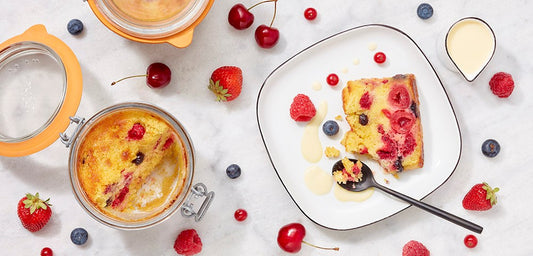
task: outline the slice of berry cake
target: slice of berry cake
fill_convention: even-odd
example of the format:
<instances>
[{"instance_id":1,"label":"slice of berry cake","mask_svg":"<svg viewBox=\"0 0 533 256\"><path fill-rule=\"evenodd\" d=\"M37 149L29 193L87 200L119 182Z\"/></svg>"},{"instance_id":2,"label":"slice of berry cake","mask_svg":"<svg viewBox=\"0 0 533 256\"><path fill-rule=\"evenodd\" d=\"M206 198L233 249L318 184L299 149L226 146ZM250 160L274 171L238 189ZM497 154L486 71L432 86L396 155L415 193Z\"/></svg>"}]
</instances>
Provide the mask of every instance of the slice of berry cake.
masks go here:
<instances>
[{"instance_id":1,"label":"slice of berry cake","mask_svg":"<svg viewBox=\"0 0 533 256\"><path fill-rule=\"evenodd\" d=\"M424 162L423 151L422 130L420 117L418 96L414 74L400 74L393 77L381 78L372 78L349 81L342 92L343 107L346 115L346 119L350 126L351 130L347 132L341 142L345 147L347 152L368 155L374 159L389 173L395 174L403 171L422 167Z\"/></svg>"}]
</instances>

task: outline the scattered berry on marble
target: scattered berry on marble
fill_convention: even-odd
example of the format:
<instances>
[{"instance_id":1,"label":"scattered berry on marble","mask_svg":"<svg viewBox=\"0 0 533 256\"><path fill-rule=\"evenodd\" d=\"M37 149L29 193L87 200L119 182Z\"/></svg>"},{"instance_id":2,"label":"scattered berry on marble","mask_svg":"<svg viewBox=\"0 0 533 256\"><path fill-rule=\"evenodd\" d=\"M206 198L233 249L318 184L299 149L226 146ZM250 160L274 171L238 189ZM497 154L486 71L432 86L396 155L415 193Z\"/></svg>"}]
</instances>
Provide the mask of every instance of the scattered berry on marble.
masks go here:
<instances>
[{"instance_id":1,"label":"scattered berry on marble","mask_svg":"<svg viewBox=\"0 0 533 256\"><path fill-rule=\"evenodd\" d=\"M317 16L317 12L315 8L309 7L304 10L304 16L306 19L312 21L310 20L315 20Z\"/></svg>"},{"instance_id":2,"label":"scattered berry on marble","mask_svg":"<svg viewBox=\"0 0 533 256\"><path fill-rule=\"evenodd\" d=\"M336 86L339 82L339 76L333 73L327 76L326 80L328 84L328 85L332 86Z\"/></svg>"},{"instance_id":3,"label":"scattered berry on marble","mask_svg":"<svg viewBox=\"0 0 533 256\"><path fill-rule=\"evenodd\" d=\"M492 139L488 139L484 141L481 148L483 154L488 157L495 157L500 151L500 145L496 140Z\"/></svg>"},{"instance_id":4,"label":"scattered berry on marble","mask_svg":"<svg viewBox=\"0 0 533 256\"><path fill-rule=\"evenodd\" d=\"M431 5L427 3L423 3L419 5L417 9L417 13L418 17L425 20L430 18L433 14L433 9Z\"/></svg>"},{"instance_id":5,"label":"scattered berry on marble","mask_svg":"<svg viewBox=\"0 0 533 256\"><path fill-rule=\"evenodd\" d=\"M73 19L68 22L67 27L68 32L73 35L77 35L81 33L83 30L84 26L82 22L78 19Z\"/></svg>"},{"instance_id":6,"label":"scattered berry on marble","mask_svg":"<svg viewBox=\"0 0 533 256\"><path fill-rule=\"evenodd\" d=\"M77 245L82 245L86 243L88 239L88 232L83 228L76 228L71 232L70 237L72 242Z\"/></svg>"},{"instance_id":7,"label":"scattered berry on marble","mask_svg":"<svg viewBox=\"0 0 533 256\"><path fill-rule=\"evenodd\" d=\"M228 16L228 21L230 25L239 30L243 30L250 27L252 24L254 20L254 16L250 11L251 8L247 9L243 4L239 3L233 6L230 10Z\"/></svg>"},{"instance_id":8,"label":"scattered berry on marble","mask_svg":"<svg viewBox=\"0 0 533 256\"><path fill-rule=\"evenodd\" d=\"M339 126L336 121L332 120L329 120L325 122L322 127L323 132L328 136L333 136L337 134L339 130Z\"/></svg>"},{"instance_id":9,"label":"scattered berry on marble","mask_svg":"<svg viewBox=\"0 0 533 256\"><path fill-rule=\"evenodd\" d=\"M491 188L486 182L482 182L484 183L475 184L464 197L462 202L463 208L467 210L480 211L485 211L491 209L493 205L497 204L497 198L496 194L499 190L499 188Z\"/></svg>"},{"instance_id":10,"label":"scattered berry on marble","mask_svg":"<svg viewBox=\"0 0 533 256\"><path fill-rule=\"evenodd\" d=\"M146 84L151 88L162 88L166 86L170 83L171 79L171 72L170 68L166 65L162 63L151 63L147 69L146 74L140 75L136 75L125 77L111 83L112 86L123 80L131 78L140 77L146 77Z\"/></svg>"},{"instance_id":11,"label":"scattered berry on marble","mask_svg":"<svg viewBox=\"0 0 533 256\"><path fill-rule=\"evenodd\" d=\"M258 45L262 48L268 49L274 47L277 43L279 40L279 36L280 34L278 29L271 26L268 26L264 24L259 26L258 26L255 31L255 38Z\"/></svg>"},{"instance_id":12,"label":"scattered berry on marble","mask_svg":"<svg viewBox=\"0 0 533 256\"><path fill-rule=\"evenodd\" d=\"M241 222L245 220L246 220L246 219L248 215L246 210L242 209L237 209L234 213L234 217L237 221Z\"/></svg>"},{"instance_id":13,"label":"scattered berry on marble","mask_svg":"<svg viewBox=\"0 0 533 256\"><path fill-rule=\"evenodd\" d=\"M465 246L469 248L473 248L477 246L478 241L477 237L471 234L465 236L464 241Z\"/></svg>"},{"instance_id":14,"label":"scattered berry on marble","mask_svg":"<svg viewBox=\"0 0 533 256\"><path fill-rule=\"evenodd\" d=\"M53 252L51 248L47 247L45 247L41 250L40 255L43 256L53 256Z\"/></svg>"},{"instance_id":15,"label":"scattered berry on marble","mask_svg":"<svg viewBox=\"0 0 533 256\"><path fill-rule=\"evenodd\" d=\"M284 226L279 230L277 240L278 244L280 248L287 252L292 253L296 253L300 251L302 243L304 243L315 248L326 250L332 250L339 251L338 247L333 248L329 248L321 247L314 245L303 240L306 233L305 227L299 223L291 223Z\"/></svg>"},{"instance_id":16,"label":"scattered berry on marble","mask_svg":"<svg viewBox=\"0 0 533 256\"><path fill-rule=\"evenodd\" d=\"M39 193L33 194L28 193L18 202L17 213L19 218L24 228L25 228L31 232L35 232L40 230L47 224L50 219L52 214L51 205L49 202L50 199L44 200L44 201L39 198Z\"/></svg>"},{"instance_id":17,"label":"scattered berry on marble","mask_svg":"<svg viewBox=\"0 0 533 256\"><path fill-rule=\"evenodd\" d=\"M294 97L293 101L290 106L290 115L292 119L298 122L306 122L311 120L316 114L316 109L315 107L308 96L304 94L299 94Z\"/></svg>"},{"instance_id":18,"label":"scattered berry on marble","mask_svg":"<svg viewBox=\"0 0 533 256\"><path fill-rule=\"evenodd\" d=\"M222 66L213 71L209 81L208 89L214 93L217 101L232 101L240 95L242 88L243 78L242 71L239 67L233 66Z\"/></svg>"},{"instance_id":19,"label":"scattered berry on marble","mask_svg":"<svg viewBox=\"0 0 533 256\"><path fill-rule=\"evenodd\" d=\"M188 256L197 254L201 252L202 248L202 243L200 238L195 229L188 229L182 231L177 237L175 241L174 246L175 251L179 254Z\"/></svg>"},{"instance_id":20,"label":"scattered berry on marble","mask_svg":"<svg viewBox=\"0 0 533 256\"><path fill-rule=\"evenodd\" d=\"M497 72L499 73L494 74L490 80L489 83L490 88L493 94L501 98L505 98L509 97L512 93L514 89L514 81L512 77L509 73L501 72Z\"/></svg>"},{"instance_id":21,"label":"scattered berry on marble","mask_svg":"<svg viewBox=\"0 0 533 256\"><path fill-rule=\"evenodd\" d=\"M377 64L381 64L385 62L386 60L386 55L382 52L376 52L374 56L374 60Z\"/></svg>"},{"instance_id":22,"label":"scattered berry on marble","mask_svg":"<svg viewBox=\"0 0 533 256\"><path fill-rule=\"evenodd\" d=\"M412 240L408 242L403 246L402 255L403 256L429 256L430 254L429 250L421 243L417 241L413 240Z\"/></svg>"},{"instance_id":23,"label":"scattered berry on marble","mask_svg":"<svg viewBox=\"0 0 533 256\"><path fill-rule=\"evenodd\" d=\"M226 173L229 178L233 179L238 178L241 174L241 169L239 165L235 164L230 164L226 169Z\"/></svg>"},{"instance_id":24,"label":"scattered berry on marble","mask_svg":"<svg viewBox=\"0 0 533 256\"><path fill-rule=\"evenodd\" d=\"M257 27L255 31L255 39L257 44L262 48L268 49L274 47L278 43L280 34L278 29L273 26L274 21L276 16L277 8L277 0L269 0L263 1L256 5L263 3L270 2L274 2L274 11L272 19L269 25L263 24Z\"/></svg>"}]
</instances>

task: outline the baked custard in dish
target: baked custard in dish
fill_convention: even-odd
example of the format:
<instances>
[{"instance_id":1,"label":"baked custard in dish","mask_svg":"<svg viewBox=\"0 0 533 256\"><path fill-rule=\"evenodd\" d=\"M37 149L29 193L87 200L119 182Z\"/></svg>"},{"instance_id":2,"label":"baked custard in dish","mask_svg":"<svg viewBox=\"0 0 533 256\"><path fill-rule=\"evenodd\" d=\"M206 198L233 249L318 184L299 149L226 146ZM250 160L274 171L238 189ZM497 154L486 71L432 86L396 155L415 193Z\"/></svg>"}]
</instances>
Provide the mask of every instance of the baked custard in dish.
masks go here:
<instances>
[{"instance_id":1,"label":"baked custard in dish","mask_svg":"<svg viewBox=\"0 0 533 256\"><path fill-rule=\"evenodd\" d=\"M176 16L186 8L192 0L112 0L118 9L128 16L135 20L142 21L163 21Z\"/></svg>"},{"instance_id":2,"label":"baked custard in dish","mask_svg":"<svg viewBox=\"0 0 533 256\"><path fill-rule=\"evenodd\" d=\"M185 186L188 160L181 138L169 123L157 115L148 111L133 108L115 111L96 120L91 129L87 131L79 147L76 166L77 174L81 187L89 201L104 214L114 219L130 221L141 221L152 217L164 211L174 202Z\"/></svg>"},{"instance_id":3,"label":"baked custard in dish","mask_svg":"<svg viewBox=\"0 0 533 256\"><path fill-rule=\"evenodd\" d=\"M400 74L392 77L380 78L371 78L349 81L342 92L343 107L346 117L351 129L344 136L341 142L345 147L347 152L368 155L379 162L386 172L394 174L407 170L423 167L424 160L423 151L423 136L420 118L419 103L415 77L413 74Z\"/></svg>"}]
</instances>

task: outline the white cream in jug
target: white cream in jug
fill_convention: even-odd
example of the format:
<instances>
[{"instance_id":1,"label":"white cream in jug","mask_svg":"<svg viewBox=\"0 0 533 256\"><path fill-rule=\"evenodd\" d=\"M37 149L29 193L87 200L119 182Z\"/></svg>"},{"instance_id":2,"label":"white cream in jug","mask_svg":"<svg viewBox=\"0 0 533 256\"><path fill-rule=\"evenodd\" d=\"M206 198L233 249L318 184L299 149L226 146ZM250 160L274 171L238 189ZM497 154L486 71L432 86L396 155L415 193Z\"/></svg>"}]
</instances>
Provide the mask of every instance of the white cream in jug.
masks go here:
<instances>
[{"instance_id":1,"label":"white cream in jug","mask_svg":"<svg viewBox=\"0 0 533 256\"><path fill-rule=\"evenodd\" d=\"M455 23L450 30L446 38L446 48L451 59L468 80L473 80L483 69L490 60L494 52L495 44L495 37L488 25L478 19L468 18Z\"/></svg>"}]
</instances>

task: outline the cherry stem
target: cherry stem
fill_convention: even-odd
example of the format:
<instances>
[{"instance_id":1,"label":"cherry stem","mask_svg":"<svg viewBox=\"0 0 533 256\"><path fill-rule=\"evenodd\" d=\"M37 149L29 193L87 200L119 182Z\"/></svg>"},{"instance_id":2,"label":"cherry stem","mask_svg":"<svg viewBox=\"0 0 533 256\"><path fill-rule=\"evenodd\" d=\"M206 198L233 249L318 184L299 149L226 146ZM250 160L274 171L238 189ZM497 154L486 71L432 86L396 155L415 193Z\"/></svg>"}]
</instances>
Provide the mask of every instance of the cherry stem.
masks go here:
<instances>
[{"instance_id":1,"label":"cherry stem","mask_svg":"<svg viewBox=\"0 0 533 256\"><path fill-rule=\"evenodd\" d=\"M262 1L255 4L247 9L249 11L253 8L261 4L269 2L277 2L277 0L264 0L266 1Z\"/></svg>"},{"instance_id":2,"label":"cherry stem","mask_svg":"<svg viewBox=\"0 0 533 256\"><path fill-rule=\"evenodd\" d=\"M274 3L274 12L272 20L270 24L270 27L272 27L274 21L276 16L277 6L277 0L275 0Z\"/></svg>"},{"instance_id":3,"label":"cherry stem","mask_svg":"<svg viewBox=\"0 0 533 256\"><path fill-rule=\"evenodd\" d=\"M119 80L112 82L111 85L112 86L121 81L126 79L138 77L147 77L147 75L145 74L143 75L137 75L125 77Z\"/></svg>"},{"instance_id":4,"label":"cherry stem","mask_svg":"<svg viewBox=\"0 0 533 256\"><path fill-rule=\"evenodd\" d=\"M302 239L302 243L303 243L312 247L325 250L330 250L339 251L339 248L338 247L330 248L323 247L317 246L313 244L307 242L303 240Z\"/></svg>"}]
</instances>

